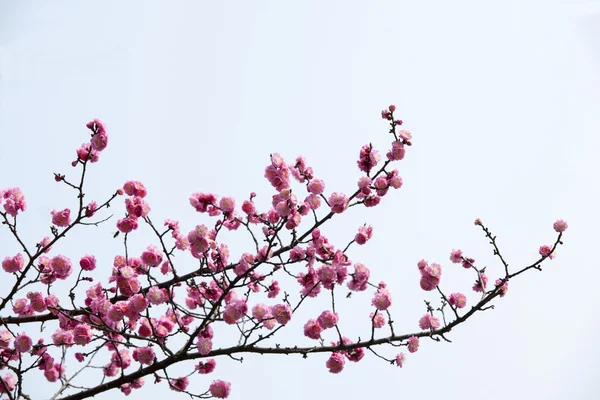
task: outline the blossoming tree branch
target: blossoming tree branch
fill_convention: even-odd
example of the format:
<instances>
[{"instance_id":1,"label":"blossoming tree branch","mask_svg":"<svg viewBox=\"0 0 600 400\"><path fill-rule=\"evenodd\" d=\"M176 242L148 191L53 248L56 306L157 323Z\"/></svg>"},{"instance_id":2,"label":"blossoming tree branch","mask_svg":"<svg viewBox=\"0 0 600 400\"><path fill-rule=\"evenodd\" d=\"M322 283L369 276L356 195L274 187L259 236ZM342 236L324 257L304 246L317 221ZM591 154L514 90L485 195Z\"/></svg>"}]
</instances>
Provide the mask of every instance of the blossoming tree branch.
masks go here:
<instances>
[{"instance_id":1,"label":"blossoming tree branch","mask_svg":"<svg viewBox=\"0 0 600 400\"><path fill-rule=\"evenodd\" d=\"M394 105L381 112L393 141L384 158L369 144L361 147L357 164L361 173L356 186L346 193L327 193L326 186L301 156L288 165L279 154L272 154L264 174L274 190L270 209L257 210L254 192L239 204L233 198L207 193L193 193L188 201L197 212L207 214L210 225L197 225L186 233L177 221L167 219L160 225L150 218L150 206L144 199L148 191L141 182L129 181L102 201L88 201L86 194L86 172L98 161L108 142L107 132L99 119L88 123L91 139L77 150L74 177L56 173L54 179L74 190L76 207L52 210L50 234L34 244L26 243L18 229L18 219L26 217L26 198L19 188L0 190L0 220L18 246L18 254L2 254L3 290L0 294L0 396L12 399L30 399L31 382L47 381L51 399L82 399L115 389L127 395L146 384L167 385L174 391L198 398L227 398L232 390L226 372L217 366L222 356L240 360L243 354L282 355L324 353L329 357L323 367L335 375L368 354L402 368L408 353L417 353L421 339L446 340L451 331L479 312L492 308L494 300L507 294L509 282L552 258L568 225L562 219L553 223L557 236L553 243L539 247L539 258L514 269L506 262L491 231L478 218L475 223L491 246L499 266L492 272L478 266L475 260L457 249L450 252L448 273L459 274L464 267L465 278L473 281L471 296L441 286L442 265L424 260L416 261L422 290L436 293L436 302L425 302L423 313L411 332L398 332L394 327L392 296L385 283L373 280L369 266L351 258L352 246L366 244L374 233L371 226L362 226L341 246L331 243L319 228L357 207L375 207L403 182L394 164L403 159L413 137L396 117ZM91 253L75 261L66 254L53 253L53 246L71 232L108 221L107 209L124 196L125 213L115 224L124 244L122 253L114 256L113 266L101 265ZM297 310L318 296L327 298L328 307L302 323L305 343L279 343L274 339L298 315ZM353 316L338 315L335 308L353 292L358 292L351 301L369 301L373 311L364 317L364 332L343 332L337 320ZM223 230L244 231L254 243L237 259L232 259L228 245L221 240ZM126 239L145 227L154 239L141 254L131 254ZM240 339L225 347L215 348L213 341L224 326ZM177 263L174 257L179 253L190 253L198 262ZM67 281L71 289L68 293L55 290L57 280ZM84 371L90 371L85 379L80 379Z\"/></svg>"}]
</instances>

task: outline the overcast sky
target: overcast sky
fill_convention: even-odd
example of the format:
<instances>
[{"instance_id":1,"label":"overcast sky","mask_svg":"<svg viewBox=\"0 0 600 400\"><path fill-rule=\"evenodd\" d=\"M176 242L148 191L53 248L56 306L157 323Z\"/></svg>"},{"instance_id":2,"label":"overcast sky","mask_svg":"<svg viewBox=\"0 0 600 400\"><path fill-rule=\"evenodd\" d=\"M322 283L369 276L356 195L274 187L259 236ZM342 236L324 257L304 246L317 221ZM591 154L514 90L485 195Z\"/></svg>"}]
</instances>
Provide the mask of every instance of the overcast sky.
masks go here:
<instances>
[{"instance_id":1,"label":"overcast sky","mask_svg":"<svg viewBox=\"0 0 600 400\"><path fill-rule=\"evenodd\" d=\"M52 172L71 173L76 148L89 137L84 124L95 116L106 122L110 145L90 171L88 197L101 201L130 178L142 181L148 188L153 220L180 219L185 233L205 220L188 205L189 194L200 191L235 196L239 204L253 190L265 206L273 193L263 174L270 153L278 152L290 161L302 153L327 186L327 191L353 192L359 173L355 163L361 146L369 142L384 152L391 141L379 111L391 103L414 135L413 145L399 166L405 187L388 195L376 209L354 210L332 221L323 231L340 247L359 226L370 222L375 232L371 243L349 254L370 267L374 281L386 280L394 296L393 313L400 329L415 332L425 299L436 298L420 290L416 262L422 258L443 264L442 286L449 291L464 290L474 302L472 275L448 261L450 250L460 248L488 268L490 277L498 277L502 270L473 220L479 216L497 236L503 253L514 269L536 260L538 247L555 239L552 222L564 217L570 226L553 262L512 282L507 296L451 333L452 344L422 340L419 352L411 354L401 370L369 355L337 375L328 374L324 356L248 356L242 364L220 359L213 375L193 377L191 387L202 392L214 378L233 382L231 399L421 398L474 399L600 399L598 329L599 277L598 242L600 91L600 2L544 0L466 1L254 1L218 2L50 2L0 2L0 188L21 186L30 206L19 222L24 237L32 244L48 233L50 210L76 205L72 192L54 182ZM106 283L112 259L123 250L112 236L114 225L81 230L54 248L75 260L92 251L103 264L96 275ZM370 294L357 294L342 305L341 322L348 337L368 336ZM317 300L307 303L296 332L283 332L281 343L312 344L299 333L303 322L326 307ZM150 380L129 398L152 399L174 394L164 385L152 385ZM19 250L5 230L0 230L0 259ZM41 375L27 391L46 400L49 385ZM139 251L153 240L148 230L137 233L131 244ZM232 235L232 254L243 254L245 241ZM108 400L119 391L97 397Z\"/></svg>"}]
</instances>

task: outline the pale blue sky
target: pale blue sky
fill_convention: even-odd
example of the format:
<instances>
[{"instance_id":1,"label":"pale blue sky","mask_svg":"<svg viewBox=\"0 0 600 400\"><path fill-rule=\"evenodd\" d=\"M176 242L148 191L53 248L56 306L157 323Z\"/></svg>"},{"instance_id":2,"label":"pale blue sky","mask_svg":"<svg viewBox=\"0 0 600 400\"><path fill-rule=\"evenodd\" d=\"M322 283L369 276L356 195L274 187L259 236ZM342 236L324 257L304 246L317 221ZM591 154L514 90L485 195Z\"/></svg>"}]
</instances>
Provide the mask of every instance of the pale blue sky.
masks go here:
<instances>
[{"instance_id":1,"label":"pale blue sky","mask_svg":"<svg viewBox=\"0 0 600 400\"><path fill-rule=\"evenodd\" d=\"M479 216L497 235L505 255L514 267L534 261L539 246L553 241L552 222L564 217L571 225L556 259L548 263L542 273L531 273L514 282L495 310L474 317L451 334L452 344L424 341L402 370L369 356L335 376L326 372L325 355L309 357L247 357L242 365L223 359L212 376L194 376L192 387L201 391L215 378L233 382L231 399L377 398L514 399L595 399L600 398L598 329L598 234L600 194L597 175L600 119L600 2L554 1L332 1L172 2L167 6L157 2L0 2L0 188L21 186L30 204L20 223L25 238L33 244L48 232L50 210L75 204L71 192L53 182L52 172L70 173L76 148L88 138L83 124L95 116L105 121L110 138L109 146L91 170L88 197L101 200L128 179L139 179L148 187L153 219L179 218L186 232L204 219L187 204L191 192L210 191L242 199L255 190L264 205L273 193L262 176L270 153L278 152L290 160L302 153L331 191L351 191L359 175L355 162L361 145L371 142L383 151L391 142L379 110L394 102L415 143L399 166L405 185L372 211L356 210L332 222L324 232L339 246L364 222L372 223L376 233L369 245L353 251L351 257L370 266L375 281L386 280L394 294L394 318L404 331L414 331L425 299L435 298L419 289L416 263L421 257L444 265L443 287L466 291L473 278L447 261L450 250L460 248L499 275L501 270L473 220ZM94 251L108 273L112 257L122 249L111 237L113 226L85 229L55 248L74 259ZM341 323L352 338L367 333L370 295L354 295L341 312ZM163 385L153 386L149 378L146 386L129 397L152 399L173 393ZM0 229L0 258L18 251L6 232ZM45 378L28 382L36 398L47 399ZM147 230L133 238L133 248L142 249L153 239ZM281 342L311 343L294 332L282 334ZM240 255L246 242L232 234L231 251ZM318 301L306 305L306 319L323 310ZM97 398L109 399L115 392Z\"/></svg>"}]
</instances>

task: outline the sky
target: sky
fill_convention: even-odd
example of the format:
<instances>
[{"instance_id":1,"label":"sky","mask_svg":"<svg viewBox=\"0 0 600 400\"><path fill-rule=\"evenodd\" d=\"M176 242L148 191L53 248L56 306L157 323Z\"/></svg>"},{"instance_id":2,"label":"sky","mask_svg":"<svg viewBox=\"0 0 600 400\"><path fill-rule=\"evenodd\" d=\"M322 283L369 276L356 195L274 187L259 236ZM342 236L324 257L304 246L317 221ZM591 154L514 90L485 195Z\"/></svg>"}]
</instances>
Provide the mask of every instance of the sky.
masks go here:
<instances>
[{"instance_id":1,"label":"sky","mask_svg":"<svg viewBox=\"0 0 600 400\"><path fill-rule=\"evenodd\" d=\"M0 2L0 189L19 185L29 202L19 224L24 239L32 244L48 233L51 209L74 206L74 193L53 181L53 172L72 174L76 148L89 137L84 124L94 117L105 121L110 145L90 170L88 198L103 199L130 178L146 184L153 220L179 219L185 232L206 220L189 206L188 197L195 192L212 192L242 200L255 190L258 203L266 207L273 192L263 175L271 153L277 152L290 162L301 153L326 185L326 192L352 192L361 173L355 166L361 145L371 143L384 153L391 141L379 111L393 103L413 136L413 145L398 166L405 186L386 196L378 208L351 210L322 228L331 241L341 247L363 222L373 225L374 235L368 245L350 250L351 257L368 265L374 281L386 280L394 298L392 310L400 330L416 331L424 300L436 297L419 289L417 263L421 258L443 265L446 290L464 290L473 301L472 276L448 260L451 249L459 248L487 267L491 278L502 272L485 238L472 222L479 217L497 236L502 253L514 269L536 261L539 246L554 241L553 221L562 217L570 224L555 260L511 283L508 295L496 302L496 308L476 315L449 335L452 344L424 340L401 370L371 355L334 376L325 369L326 356L247 356L242 364L219 358L216 372L207 376L193 375L191 387L202 392L214 378L233 382L230 398L299 399L408 397L458 399L599 399L600 346L597 341L600 266L596 254L600 219L597 148L600 144L600 1L529 0L493 2L469 1L314 1L292 2L258 0L250 2L72 2ZM99 258L98 279L107 279L114 255L121 253L123 244L113 239L114 225L87 227L54 248L75 260L91 251ZM370 296L357 294L340 306L340 322L350 338L367 335ZM311 345L301 333L302 322L324 310L316 298L281 336L281 343ZM132 399L157 399L173 393L164 385L152 385L149 379L144 388L130 394ZM30 395L43 400L55 388L40 375L28 382ZM4 228L0 229L0 258L19 249ZM148 230L138 232L131 242L134 253L153 242ZM244 236L231 234L232 257L246 251ZM123 206L119 203L113 212L122 216ZM109 400L118 391L96 397ZM223 330L222 339L237 340ZM381 350L393 358L396 349Z\"/></svg>"}]
</instances>

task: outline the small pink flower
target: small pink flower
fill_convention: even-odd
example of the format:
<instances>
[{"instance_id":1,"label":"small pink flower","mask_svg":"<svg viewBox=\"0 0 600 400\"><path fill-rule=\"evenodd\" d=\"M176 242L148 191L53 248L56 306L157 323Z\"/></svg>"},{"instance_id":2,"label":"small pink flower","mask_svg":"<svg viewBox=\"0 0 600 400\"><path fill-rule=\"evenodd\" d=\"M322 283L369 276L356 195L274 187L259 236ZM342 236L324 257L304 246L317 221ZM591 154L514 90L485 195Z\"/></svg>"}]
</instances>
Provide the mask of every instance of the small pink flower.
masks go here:
<instances>
[{"instance_id":1,"label":"small pink flower","mask_svg":"<svg viewBox=\"0 0 600 400\"><path fill-rule=\"evenodd\" d=\"M462 251L460 250L452 250L451 254L450 255L450 260L454 263L461 263L462 261Z\"/></svg>"},{"instance_id":2,"label":"small pink flower","mask_svg":"<svg viewBox=\"0 0 600 400\"><path fill-rule=\"evenodd\" d=\"M385 318L382 313L378 312L376 313L378 314L371 313L370 316L371 319L374 327L377 328L381 328L384 326L386 322Z\"/></svg>"},{"instance_id":3,"label":"small pink flower","mask_svg":"<svg viewBox=\"0 0 600 400\"><path fill-rule=\"evenodd\" d=\"M325 188L325 185L323 181L319 179L314 179L308 184L307 188L309 192L315 195L318 195L323 193Z\"/></svg>"},{"instance_id":4,"label":"small pink flower","mask_svg":"<svg viewBox=\"0 0 600 400\"><path fill-rule=\"evenodd\" d=\"M119 231L123 233L129 233L134 230L138 229L138 223L136 218L129 217L127 218L121 219L117 221L117 225L116 225Z\"/></svg>"},{"instance_id":5,"label":"small pink flower","mask_svg":"<svg viewBox=\"0 0 600 400\"><path fill-rule=\"evenodd\" d=\"M23 268L24 264L24 257L19 253L13 257L7 257L3 260L2 265L2 267L6 272L11 273L20 271Z\"/></svg>"},{"instance_id":6,"label":"small pink flower","mask_svg":"<svg viewBox=\"0 0 600 400\"><path fill-rule=\"evenodd\" d=\"M0 331L0 348L8 348L12 339L12 335L9 331L4 329Z\"/></svg>"},{"instance_id":7,"label":"small pink flower","mask_svg":"<svg viewBox=\"0 0 600 400\"><path fill-rule=\"evenodd\" d=\"M561 233L565 231L568 227L568 226L567 222L561 219L558 219L553 225L554 230L559 233Z\"/></svg>"},{"instance_id":8,"label":"small pink flower","mask_svg":"<svg viewBox=\"0 0 600 400\"><path fill-rule=\"evenodd\" d=\"M147 191L145 187L141 182L137 181L129 181L124 184L123 189L125 193L129 196L137 196L142 198L146 196L147 195Z\"/></svg>"},{"instance_id":9,"label":"small pink flower","mask_svg":"<svg viewBox=\"0 0 600 400\"><path fill-rule=\"evenodd\" d=\"M210 384L209 389L210 394L214 397L223 399L228 397L230 393L231 387L231 383L220 380L215 380Z\"/></svg>"},{"instance_id":10,"label":"small pink flower","mask_svg":"<svg viewBox=\"0 0 600 400\"><path fill-rule=\"evenodd\" d=\"M310 319L304 326L304 335L312 339L318 340L323 329L316 320L312 319Z\"/></svg>"},{"instance_id":11,"label":"small pink flower","mask_svg":"<svg viewBox=\"0 0 600 400\"><path fill-rule=\"evenodd\" d=\"M66 257L62 255L57 255L51 259L50 264L51 268L55 275L59 279L66 279L72 272L72 265L70 260Z\"/></svg>"},{"instance_id":12,"label":"small pink flower","mask_svg":"<svg viewBox=\"0 0 600 400\"><path fill-rule=\"evenodd\" d=\"M483 292L487 286L488 279L486 275L482 273L480 274L481 278L481 279L478 278L475 283L473 287L472 287L474 291L479 292Z\"/></svg>"},{"instance_id":13,"label":"small pink flower","mask_svg":"<svg viewBox=\"0 0 600 400\"><path fill-rule=\"evenodd\" d=\"M95 201L91 201L86 207L85 214L86 217L92 217L95 213L98 207L97 203Z\"/></svg>"},{"instance_id":14,"label":"small pink flower","mask_svg":"<svg viewBox=\"0 0 600 400\"><path fill-rule=\"evenodd\" d=\"M334 352L326 362L326 366L329 370L330 373L334 373L335 374L339 373L343 370L345 362L345 359L342 353L338 352Z\"/></svg>"},{"instance_id":15,"label":"small pink flower","mask_svg":"<svg viewBox=\"0 0 600 400\"><path fill-rule=\"evenodd\" d=\"M151 365L155 359L155 355L154 350L150 347L147 346L143 347L134 349L132 356L134 360L142 364Z\"/></svg>"},{"instance_id":16,"label":"small pink flower","mask_svg":"<svg viewBox=\"0 0 600 400\"><path fill-rule=\"evenodd\" d=\"M372 305L376 307L377 309L382 311L387 310L391 306L392 302L391 298L391 294L388 289L383 288L379 288L375 294L372 300Z\"/></svg>"},{"instance_id":17,"label":"small pink flower","mask_svg":"<svg viewBox=\"0 0 600 400\"><path fill-rule=\"evenodd\" d=\"M173 390L178 392L185 391L189 383L189 379L186 377L181 377L177 379L173 379L169 381L170 387Z\"/></svg>"},{"instance_id":18,"label":"small pink flower","mask_svg":"<svg viewBox=\"0 0 600 400\"><path fill-rule=\"evenodd\" d=\"M230 197L222 197L219 203L219 206L223 212L228 213L233 213L235 209L235 202L234 198Z\"/></svg>"},{"instance_id":19,"label":"small pink flower","mask_svg":"<svg viewBox=\"0 0 600 400\"><path fill-rule=\"evenodd\" d=\"M52 223L57 226L61 227L65 227L69 225L71 221L70 220L70 210L68 209L64 209L62 210L53 210L51 213L52 219Z\"/></svg>"},{"instance_id":20,"label":"small pink flower","mask_svg":"<svg viewBox=\"0 0 600 400\"><path fill-rule=\"evenodd\" d=\"M224 321L228 324L235 324L238 320L242 319L248 310L248 307L245 300L234 300L228 303L223 313L223 317Z\"/></svg>"},{"instance_id":21,"label":"small pink flower","mask_svg":"<svg viewBox=\"0 0 600 400\"><path fill-rule=\"evenodd\" d=\"M400 368L402 368L405 361L405 357L404 353L401 353L397 355L395 361L396 361L396 365Z\"/></svg>"},{"instance_id":22,"label":"small pink flower","mask_svg":"<svg viewBox=\"0 0 600 400\"><path fill-rule=\"evenodd\" d=\"M504 284L502 284L502 280L501 279L497 279L495 283L497 287L498 286L502 285L499 290L498 292L500 297L504 297L506 294L508 290L508 281L504 282Z\"/></svg>"},{"instance_id":23,"label":"small pink flower","mask_svg":"<svg viewBox=\"0 0 600 400\"><path fill-rule=\"evenodd\" d=\"M338 214L343 212L347 209L349 202L348 198L343 193L333 192L330 197L328 201L332 211L333 212Z\"/></svg>"},{"instance_id":24,"label":"small pink flower","mask_svg":"<svg viewBox=\"0 0 600 400\"><path fill-rule=\"evenodd\" d=\"M408 339L408 351L412 353L416 352L418 350L419 346L419 338L414 336L413 336Z\"/></svg>"},{"instance_id":25,"label":"small pink flower","mask_svg":"<svg viewBox=\"0 0 600 400\"><path fill-rule=\"evenodd\" d=\"M134 196L135 197L126 198L125 201L126 210L130 218L136 218L149 216L148 215L151 209L148 203L144 201L142 197Z\"/></svg>"},{"instance_id":26,"label":"small pink flower","mask_svg":"<svg viewBox=\"0 0 600 400\"><path fill-rule=\"evenodd\" d=\"M440 323L439 319L429 314L425 314L419 321L419 325L421 329L426 330L431 329L435 329L439 328L440 324Z\"/></svg>"},{"instance_id":27,"label":"small pink flower","mask_svg":"<svg viewBox=\"0 0 600 400\"><path fill-rule=\"evenodd\" d=\"M107 146L108 140L108 135L105 133L97 133L92 136L92 137L90 142L92 149L99 152L104 150Z\"/></svg>"},{"instance_id":28,"label":"small pink flower","mask_svg":"<svg viewBox=\"0 0 600 400\"><path fill-rule=\"evenodd\" d=\"M155 245L150 245L142 254L140 258L145 265L150 266L155 266L159 265L162 261L163 257L162 258L162 253Z\"/></svg>"},{"instance_id":29,"label":"small pink flower","mask_svg":"<svg viewBox=\"0 0 600 400\"><path fill-rule=\"evenodd\" d=\"M32 346L32 340L29 336L24 333L20 333L22 334L17 335L14 341L14 345L15 349L16 350L21 353L29 352L31 350Z\"/></svg>"},{"instance_id":30,"label":"small pink flower","mask_svg":"<svg viewBox=\"0 0 600 400\"><path fill-rule=\"evenodd\" d=\"M464 294L460 293L452 293L449 297L448 302L449 300L449 304L458 308L464 308L466 305L466 297Z\"/></svg>"},{"instance_id":31,"label":"small pink flower","mask_svg":"<svg viewBox=\"0 0 600 400\"><path fill-rule=\"evenodd\" d=\"M30 301L31 306L34 311L37 312L43 312L47 310L44 297L42 293L38 292L31 292L27 294L27 297Z\"/></svg>"},{"instance_id":32,"label":"small pink flower","mask_svg":"<svg viewBox=\"0 0 600 400\"><path fill-rule=\"evenodd\" d=\"M292 312L290 308L287 304L278 304L274 306L273 307L271 311L271 312L273 316L278 323L282 325L286 325L290 320L292 315Z\"/></svg>"},{"instance_id":33,"label":"small pink flower","mask_svg":"<svg viewBox=\"0 0 600 400\"><path fill-rule=\"evenodd\" d=\"M79 324L74 327L73 332L73 340L75 344L81 345L85 345L91 342L92 336L92 331L90 326L86 324Z\"/></svg>"},{"instance_id":34,"label":"small pink flower","mask_svg":"<svg viewBox=\"0 0 600 400\"><path fill-rule=\"evenodd\" d=\"M167 297L165 294L164 290L156 286L152 286L148 291L146 297L146 298L150 303L155 305L159 305L166 301Z\"/></svg>"},{"instance_id":35,"label":"small pink flower","mask_svg":"<svg viewBox=\"0 0 600 400\"><path fill-rule=\"evenodd\" d=\"M358 228L358 233L356 234L354 239L356 243L360 245L364 245L372 236L373 232L373 228L370 226L363 226Z\"/></svg>"},{"instance_id":36,"label":"small pink flower","mask_svg":"<svg viewBox=\"0 0 600 400\"><path fill-rule=\"evenodd\" d=\"M85 361L85 356L84 354L80 352L76 352L74 355L77 361L80 362L80 363Z\"/></svg>"},{"instance_id":37,"label":"small pink flower","mask_svg":"<svg viewBox=\"0 0 600 400\"><path fill-rule=\"evenodd\" d=\"M386 154L387 159L393 161L401 160L404 158L406 150L405 151L404 143L400 140L392 142L392 146L390 151Z\"/></svg>"},{"instance_id":38,"label":"small pink flower","mask_svg":"<svg viewBox=\"0 0 600 400\"><path fill-rule=\"evenodd\" d=\"M321 314L317 320L318 324L324 329L332 328L337 324L338 320L338 314L328 310L321 312Z\"/></svg>"},{"instance_id":39,"label":"small pink flower","mask_svg":"<svg viewBox=\"0 0 600 400\"><path fill-rule=\"evenodd\" d=\"M0 383L0 393L13 392L16 386L17 382L16 378L12 374L8 373L1 378L0 379L3 383Z\"/></svg>"},{"instance_id":40,"label":"small pink flower","mask_svg":"<svg viewBox=\"0 0 600 400\"><path fill-rule=\"evenodd\" d=\"M200 362L196 365L195 369L197 370L199 374L208 374L214 371L214 370L216 366L216 362L213 358L209 359L205 362Z\"/></svg>"},{"instance_id":41,"label":"small pink flower","mask_svg":"<svg viewBox=\"0 0 600 400\"><path fill-rule=\"evenodd\" d=\"M92 255L87 255L81 258L79 263L81 268L86 271L91 271L95 269L96 267L96 260L94 256Z\"/></svg>"},{"instance_id":42,"label":"small pink flower","mask_svg":"<svg viewBox=\"0 0 600 400\"><path fill-rule=\"evenodd\" d=\"M19 211L25 211L27 206L25 198L23 194L19 188L10 188L2 192L0 189L0 204L4 198L4 204L3 206L6 212L13 217L16 217Z\"/></svg>"},{"instance_id":43,"label":"small pink flower","mask_svg":"<svg viewBox=\"0 0 600 400\"><path fill-rule=\"evenodd\" d=\"M547 257L552 260L555 256L553 250L552 252L552 247L547 245L544 245L539 248L539 254L543 257Z\"/></svg>"}]
</instances>

